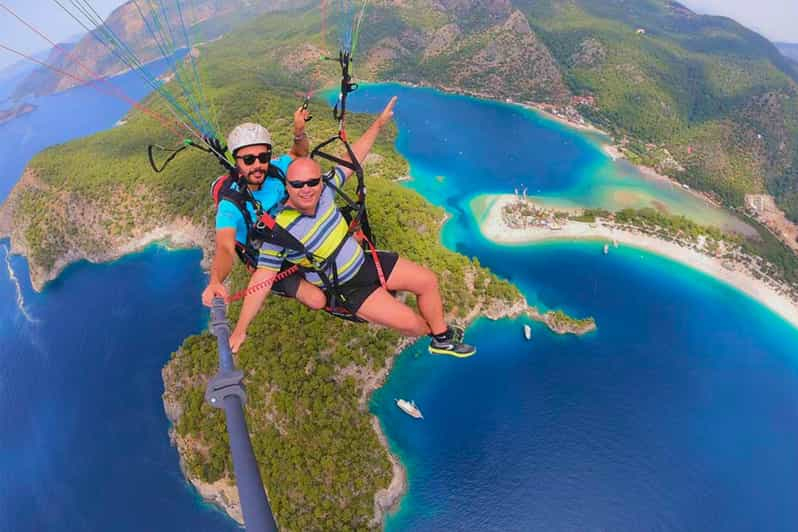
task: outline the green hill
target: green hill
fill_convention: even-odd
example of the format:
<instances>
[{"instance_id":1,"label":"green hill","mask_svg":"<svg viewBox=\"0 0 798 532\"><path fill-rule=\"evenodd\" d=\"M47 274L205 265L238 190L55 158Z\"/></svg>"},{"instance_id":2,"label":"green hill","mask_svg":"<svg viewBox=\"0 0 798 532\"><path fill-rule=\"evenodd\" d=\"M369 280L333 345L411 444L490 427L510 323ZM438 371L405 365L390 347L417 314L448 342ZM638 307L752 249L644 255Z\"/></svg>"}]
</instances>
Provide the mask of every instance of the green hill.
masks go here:
<instances>
[{"instance_id":1,"label":"green hill","mask_svg":"<svg viewBox=\"0 0 798 532\"><path fill-rule=\"evenodd\" d=\"M675 176L699 189L715 191L732 206L742 206L744 193L770 191L793 219L798 219L798 71L768 40L727 18L698 15L678 3L664 0L509 0L498 2L447 0L436 2L417 0L410 2L382 2L369 13L368 30L361 50L375 79L396 79L457 88L501 99L530 100L567 105L572 95L594 95L596 106L579 105L582 114L627 143L626 147L636 161L657 166L667 150L685 170Z\"/></svg>"},{"instance_id":2,"label":"green hill","mask_svg":"<svg viewBox=\"0 0 798 532\"><path fill-rule=\"evenodd\" d=\"M646 142L667 148L687 170L679 178L703 189L716 191L729 203L739 207L746 192L768 190L777 197L793 218L798 218L798 88L796 71L769 41L727 18L696 15L676 2L649 0L634 2L580 0L565 2L554 1L528 2L524 10L565 71L570 88L576 93L590 93L597 97L597 108L582 111L615 134L632 136L631 149L639 154L644 162L652 162L656 149L645 148Z\"/></svg>"}]
</instances>

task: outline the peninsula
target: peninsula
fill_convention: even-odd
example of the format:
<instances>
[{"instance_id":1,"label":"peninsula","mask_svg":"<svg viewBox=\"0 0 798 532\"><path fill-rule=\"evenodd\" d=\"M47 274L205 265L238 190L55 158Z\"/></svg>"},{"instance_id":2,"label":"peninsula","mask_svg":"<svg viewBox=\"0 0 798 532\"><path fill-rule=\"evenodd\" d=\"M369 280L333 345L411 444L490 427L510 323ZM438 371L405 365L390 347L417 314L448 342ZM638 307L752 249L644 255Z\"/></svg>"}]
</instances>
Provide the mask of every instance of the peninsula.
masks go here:
<instances>
[{"instance_id":1,"label":"peninsula","mask_svg":"<svg viewBox=\"0 0 798 532\"><path fill-rule=\"evenodd\" d=\"M798 327L798 282L781 277L776 267L752 251L740 237L723 233L714 228L702 227L685 220L685 227L669 226L668 217L647 209L640 211L627 210L616 213L576 210L552 209L530 198L525 199L509 194L477 197L472 203L472 209L479 215L481 232L492 241L509 244L529 243L547 240L592 240L597 242L597 251L606 245L608 251L621 244L645 250L687 265L731 285L755 299Z\"/></svg>"},{"instance_id":2,"label":"peninsula","mask_svg":"<svg viewBox=\"0 0 798 532\"><path fill-rule=\"evenodd\" d=\"M322 518L334 529L379 527L387 510L395 505L406 488L404 467L390 453L385 440L367 407L370 394L385 381L395 357L408 341L385 329L342 322L274 297L252 325L250 340L239 354L238 365L246 372L251 436L273 508L282 527L307 531ZM177 159L164 174L151 173L141 149L150 139L153 126L143 114L133 110L122 125L82 139L48 149L34 157L0 211L0 234L11 237L12 252L26 254L35 286L39 288L76 260L106 261L137 250L155 240L178 245L211 249L213 204L206 186L197 186L198 176L207 175L208 183L218 171L215 163L194 152ZM374 147L375 156L363 162L369 179L371 222L379 232L380 244L437 271L445 302L450 303L447 319L464 325L480 316L499 318L533 312L516 288L467 257L445 249L439 240L444 211L429 204L418 194L392 181L410 170L394 146L396 130L390 127ZM186 475L202 495L234 517L240 517L222 414L206 405L202 394L217 362L215 341L208 333L187 338L163 370L165 409L174 426L171 433ZM285 122L297 104L290 94L270 92L268 109L257 118L273 132L276 153L288 148L290 131ZM321 113L313 123L313 134L324 139L336 133L336 123ZM255 108L260 94L250 86L224 88L240 90L236 95L244 110ZM353 138L361 134L372 117L350 113L347 126ZM582 332L578 323L542 316L557 332ZM233 274L232 290L246 285L246 272L241 268ZM230 319L235 320L240 307L232 305ZM103 150L105 146L119 146L119 151Z\"/></svg>"}]
</instances>

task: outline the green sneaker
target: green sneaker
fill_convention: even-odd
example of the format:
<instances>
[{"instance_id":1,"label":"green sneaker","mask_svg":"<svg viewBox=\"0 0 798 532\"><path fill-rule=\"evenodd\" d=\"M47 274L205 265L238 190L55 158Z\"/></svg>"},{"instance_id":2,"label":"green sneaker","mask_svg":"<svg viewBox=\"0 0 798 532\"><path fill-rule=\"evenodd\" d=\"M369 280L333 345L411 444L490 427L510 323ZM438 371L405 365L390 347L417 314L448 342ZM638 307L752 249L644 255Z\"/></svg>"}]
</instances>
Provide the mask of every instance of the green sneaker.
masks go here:
<instances>
[{"instance_id":1,"label":"green sneaker","mask_svg":"<svg viewBox=\"0 0 798 532\"><path fill-rule=\"evenodd\" d=\"M431 354L446 355L454 356L460 358L466 358L476 354L476 347L457 341L453 338L441 341L432 338L428 349Z\"/></svg>"}]
</instances>

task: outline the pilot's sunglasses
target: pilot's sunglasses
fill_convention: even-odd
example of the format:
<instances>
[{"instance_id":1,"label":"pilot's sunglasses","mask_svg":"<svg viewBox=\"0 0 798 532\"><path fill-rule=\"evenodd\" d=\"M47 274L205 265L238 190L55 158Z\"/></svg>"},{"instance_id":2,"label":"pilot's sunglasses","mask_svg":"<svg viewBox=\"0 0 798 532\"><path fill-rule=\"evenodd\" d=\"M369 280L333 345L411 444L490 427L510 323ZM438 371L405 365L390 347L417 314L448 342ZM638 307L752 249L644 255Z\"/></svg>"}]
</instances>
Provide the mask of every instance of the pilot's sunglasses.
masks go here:
<instances>
[{"instance_id":1,"label":"pilot's sunglasses","mask_svg":"<svg viewBox=\"0 0 798 532\"><path fill-rule=\"evenodd\" d=\"M313 187L317 186L321 182L321 178L316 178L305 181L301 181L293 180L287 182L292 188L296 189L300 189L306 186Z\"/></svg>"},{"instance_id":2,"label":"pilot's sunglasses","mask_svg":"<svg viewBox=\"0 0 798 532\"><path fill-rule=\"evenodd\" d=\"M245 165L249 166L254 164L256 160L262 164L269 162L271 158L271 152L262 152L257 155L250 154L242 156L236 156L243 161Z\"/></svg>"}]
</instances>

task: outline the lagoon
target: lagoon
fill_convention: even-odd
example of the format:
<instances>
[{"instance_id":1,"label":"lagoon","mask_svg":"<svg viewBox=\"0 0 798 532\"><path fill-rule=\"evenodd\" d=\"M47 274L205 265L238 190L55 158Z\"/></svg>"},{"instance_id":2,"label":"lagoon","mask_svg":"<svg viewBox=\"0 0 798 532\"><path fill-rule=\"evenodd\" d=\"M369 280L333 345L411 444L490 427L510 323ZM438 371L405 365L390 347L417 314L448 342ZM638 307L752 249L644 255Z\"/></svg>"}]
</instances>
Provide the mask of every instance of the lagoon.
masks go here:
<instances>
[{"instance_id":1,"label":"lagoon","mask_svg":"<svg viewBox=\"0 0 798 532\"><path fill-rule=\"evenodd\" d=\"M657 184L604 160L594 140L541 117L523 121L532 111L429 90L392 86L369 86L350 99L352 109L374 111L392 94L399 92L396 120L401 133L396 147L410 160L412 178L407 184L452 214L441 235L445 245L467 255L518 285L530 302L544 309L560 308L576 316L595 316L599 330L584 337L560 337L533 323L533 341L523 340L522 320L478 321L466 335L479 348L477 356L464 361L430 357L417 345L401 355L385 386L374 394L370 408L380 419L392 448L408 469L409 491L388 523L388 530L791 530L798 518L792 495L798 488L798 356L798 330L745 295L712 278L658 256L623 246L604 257L601 242L549 242L526 246L500 246L482 238L468 203L484 193L504 193L521 182L555 201L613 208L606 190L643 191L669 205L673 212L691 213L708 223L728 216L677 190L662 195ZM420 424L404 415L392 403L394 396L416 400L426 417ZM527 156L523 160L505 143L507 125L520 132L513 139Z\"/></svg>"}]
</instances>

